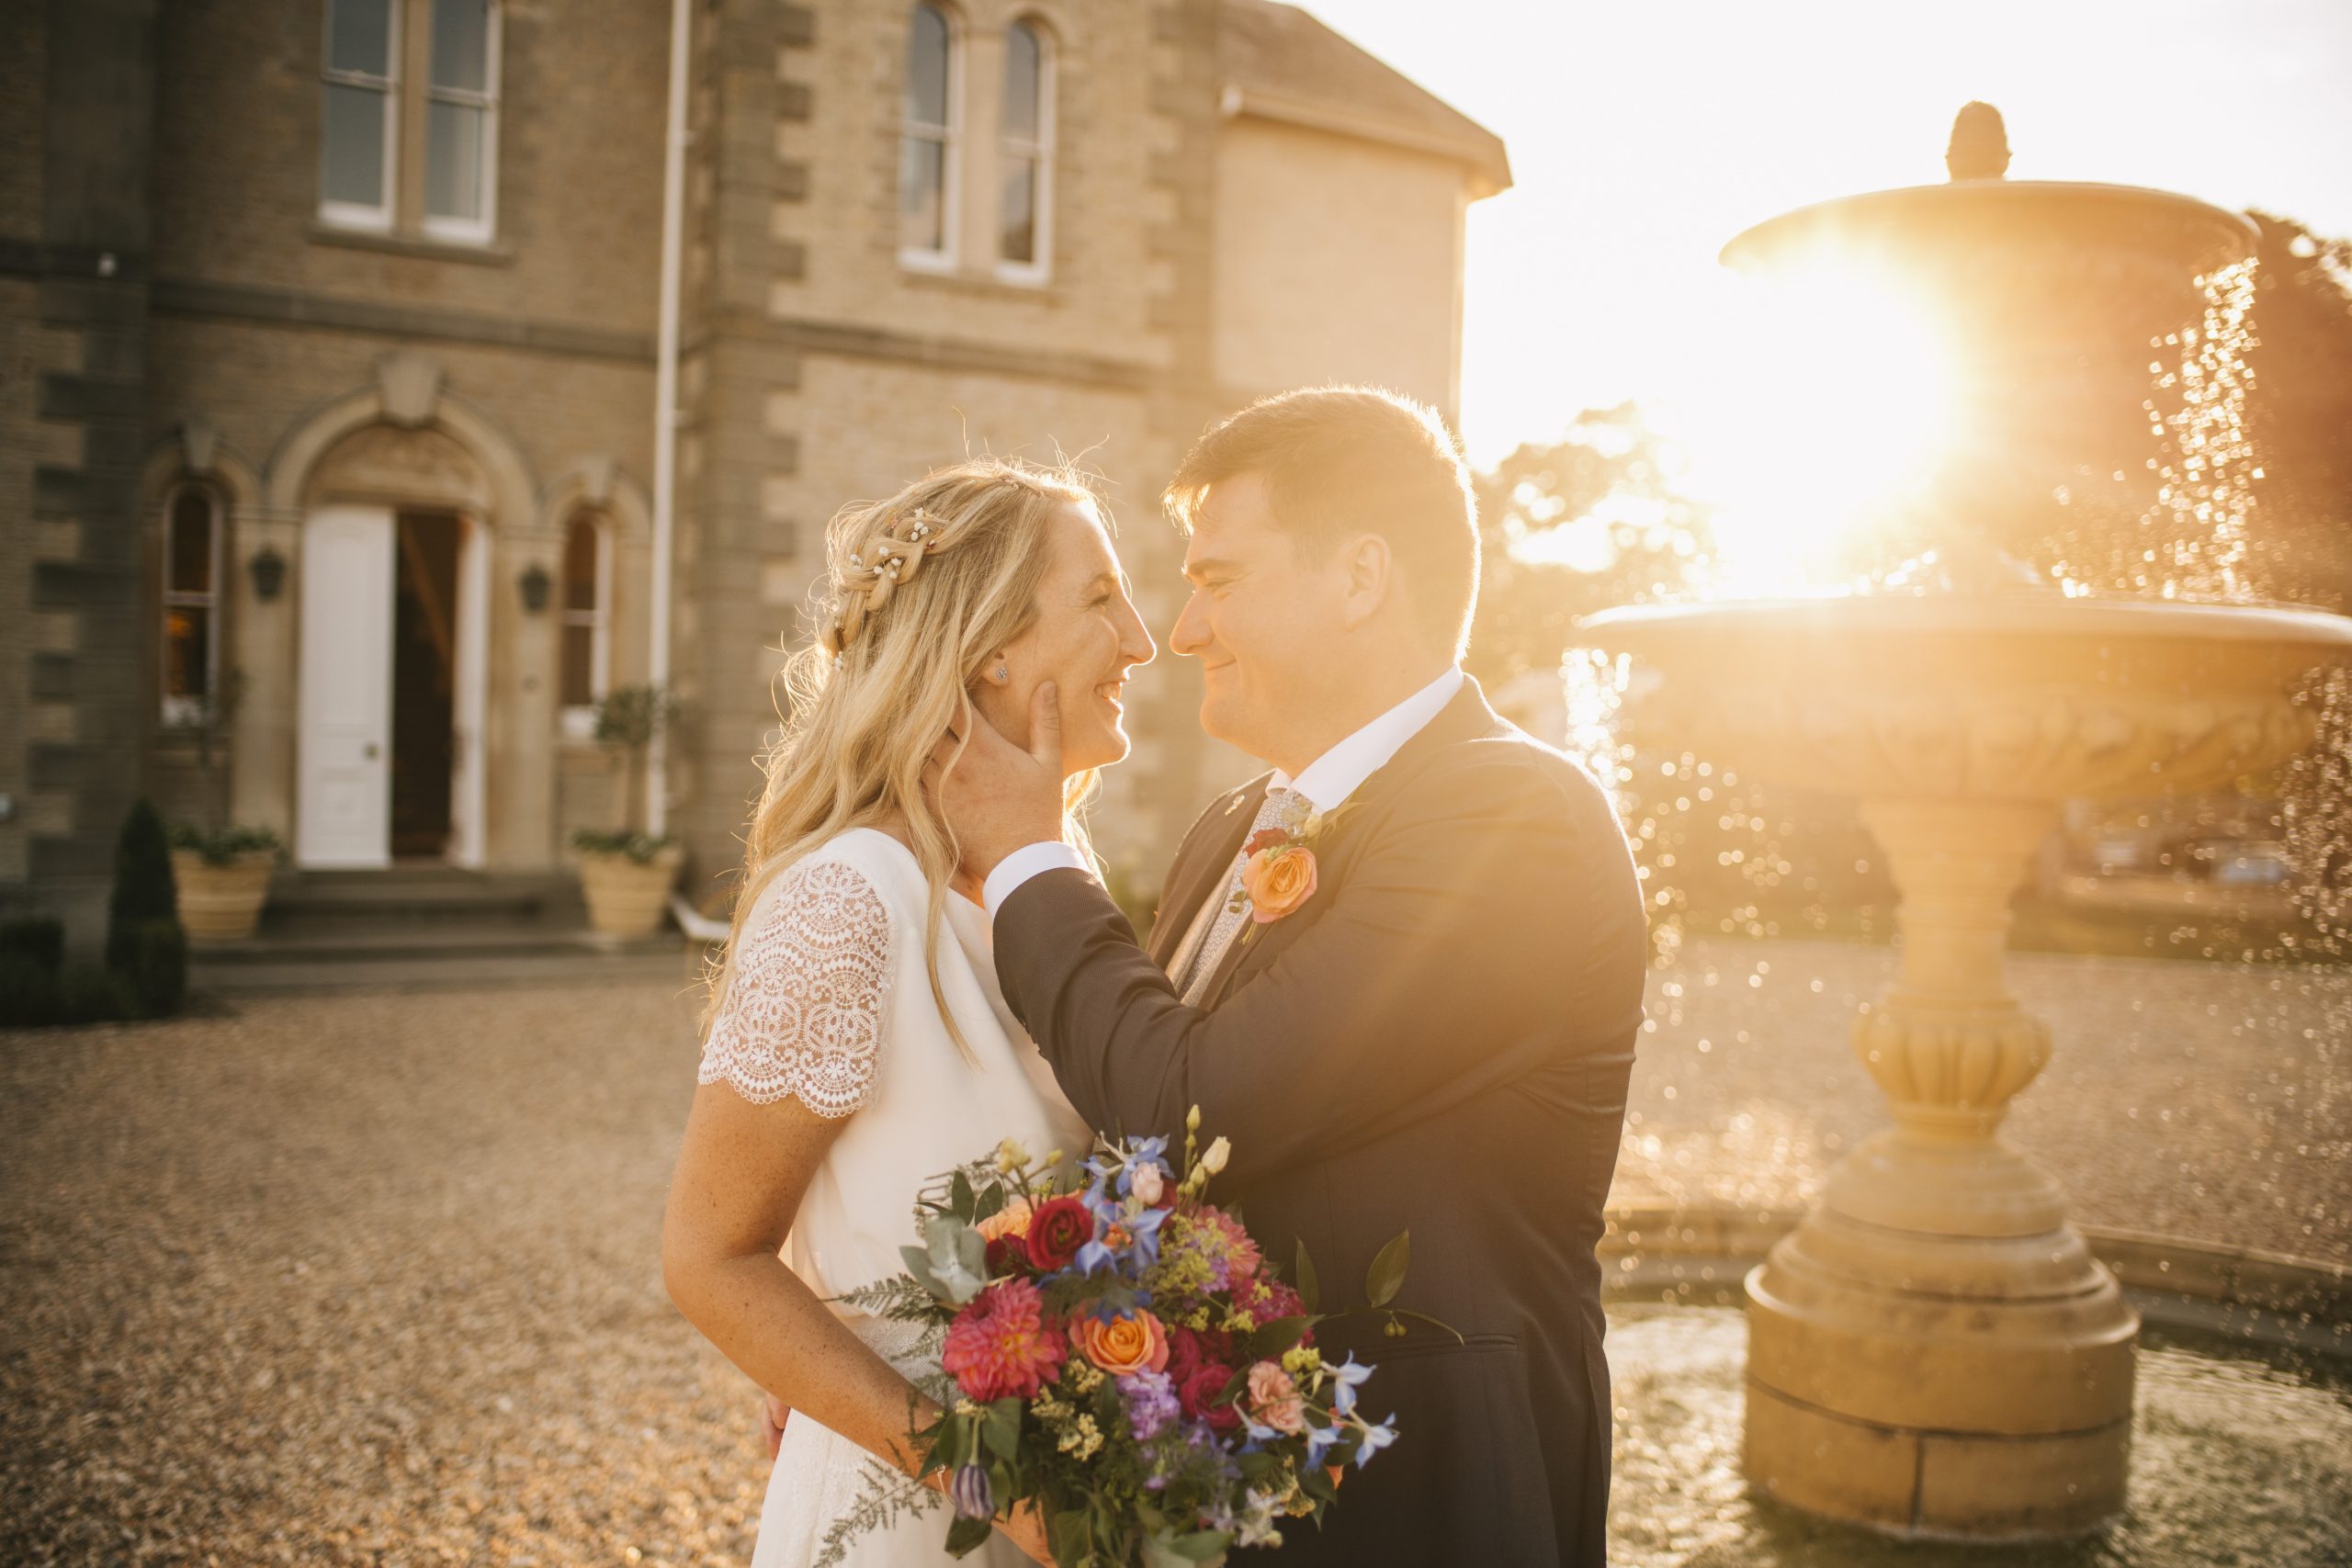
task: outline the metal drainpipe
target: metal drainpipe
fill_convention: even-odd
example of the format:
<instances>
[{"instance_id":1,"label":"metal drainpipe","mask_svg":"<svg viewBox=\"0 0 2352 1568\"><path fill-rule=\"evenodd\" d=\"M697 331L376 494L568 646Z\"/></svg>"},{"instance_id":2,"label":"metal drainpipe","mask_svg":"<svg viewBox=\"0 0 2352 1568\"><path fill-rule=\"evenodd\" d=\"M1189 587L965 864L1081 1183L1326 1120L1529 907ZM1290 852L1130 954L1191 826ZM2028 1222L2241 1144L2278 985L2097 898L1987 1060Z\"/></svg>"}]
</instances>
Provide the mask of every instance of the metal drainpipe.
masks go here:
<instances>
[{"instance_id":1,"label":"metal drainpipe","mask_svg":"<svg viewBox=\"0 0 2352 1568\"><path fill-rule=\"evenodd\" d=\"M665 691L670 684L675 468L684 159L687 141L686 91L692 0L673 0L667 107L657 359L653 496L653 547L649 679L653 687ZM668 726L657 730L649 749L647 819L650 832L658 837L666 831Z\"/></svg>"}]
</instances>

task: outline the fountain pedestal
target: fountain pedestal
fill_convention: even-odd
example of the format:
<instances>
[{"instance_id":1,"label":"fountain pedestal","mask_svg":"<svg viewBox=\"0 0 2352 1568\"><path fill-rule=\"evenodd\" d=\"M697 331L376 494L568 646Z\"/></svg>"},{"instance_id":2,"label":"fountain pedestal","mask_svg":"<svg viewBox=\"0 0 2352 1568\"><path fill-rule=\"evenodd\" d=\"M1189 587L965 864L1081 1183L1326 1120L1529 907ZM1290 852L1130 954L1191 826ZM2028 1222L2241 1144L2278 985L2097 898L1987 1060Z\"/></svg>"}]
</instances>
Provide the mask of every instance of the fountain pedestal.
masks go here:
<instances>
[{"instance_id":1,"label":"fountain pedestal","mask_svg":"<svg viewBox=\"0 0 2352 1568\"><path fill-rule=\"evenodd\" d=\"M2075 599L2047 592L1866 594L1811 600L1648 606L1610 612L1584 623L1592 643L1638 659L1664 679L1629 722L1677 751L1690 746L1749 780L1857 795L1902 897L1900 977L1853 1025L1853 1047L1887 1098L1894 1124L1857 1147L1830 1173L1820 1206L1750 1274L1746 1470L1752 1485L1804 1509L1897 1532L1989 1540L2080 1531L2120 1511L2124 1504L2138 1318L2070 1224L2058 1186L1996 1136L2007 1105L2050 1060L2050 1032L2010 997L2003 979L2009 899L2065 800L2211 789L2282 761L2311 742L2314 720L2297 695L2312 668L2352 657L2352 620L2285 607Z\"/></svg>"},{"instance_id":2,"label":"fountain pedestal","mask_svg":"<svg viewBox=\"0 0 2352 1568\"><path fill-rule=\"evenodd\" d=\"M1981 1539L2078 1530L2121 1508L2127 1471L2137 1316L2066 1220L2060 1189L1996 1135L2009 1100L2036 1077L2051 1055L2048 1031L2008 996L2001 980L2010 897L2058 814L2052 802L1867 797L1862 811L1902 890L1903 974L1894 989L1855 1021L1854 1050L1887 1095L1896 1125L1862 1145L1833 1172L1821 1206L1748 1277L1750 1342L1745 1459L1750 1483L1796 1506L1904 1531Z\"/></svg>"}]
</instances>

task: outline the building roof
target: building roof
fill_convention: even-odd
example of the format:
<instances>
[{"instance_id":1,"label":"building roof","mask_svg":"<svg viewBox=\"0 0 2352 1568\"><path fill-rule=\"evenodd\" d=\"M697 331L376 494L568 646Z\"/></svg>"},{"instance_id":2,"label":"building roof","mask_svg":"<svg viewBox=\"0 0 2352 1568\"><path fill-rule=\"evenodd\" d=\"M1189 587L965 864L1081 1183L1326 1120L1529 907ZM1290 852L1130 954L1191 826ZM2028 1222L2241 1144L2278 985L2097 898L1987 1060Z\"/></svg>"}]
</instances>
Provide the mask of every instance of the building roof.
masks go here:
<instances>
[{"instance_id":1,"label":"building roof","mask_svg":"<svg viewBox=\"0 0 2352 1568\"><path fill-rule=\"evenodd\" d=\"M1220 8L1219 61L1223 110L1228 115L1249 114L1422 152L1460 162L1471 174L1474 198L1498 194L1512 183L1502 140L1296 6L1268 0L1225 0Z\"/></svg>"}]
</instances>

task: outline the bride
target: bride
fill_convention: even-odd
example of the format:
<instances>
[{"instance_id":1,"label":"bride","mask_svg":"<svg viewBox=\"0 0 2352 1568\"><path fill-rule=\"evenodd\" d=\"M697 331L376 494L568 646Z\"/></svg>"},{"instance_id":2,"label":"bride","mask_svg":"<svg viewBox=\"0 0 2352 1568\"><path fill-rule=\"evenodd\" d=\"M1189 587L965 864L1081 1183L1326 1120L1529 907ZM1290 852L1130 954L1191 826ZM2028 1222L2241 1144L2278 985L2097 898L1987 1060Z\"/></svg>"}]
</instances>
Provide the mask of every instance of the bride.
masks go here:
<instances>
[{"instance_id":1,"label":"bride","mask_svg":"<svg viewBox=\"0 0 2352 1568\"><path fill-rule=\"evenodd\" d=\"M1057 1147L1079 1158L1091 1138L1000 996L979 892L921 784L934 743L974 705L1006 735L1026 737L1040 686L1058 693L1069 807L1128 750L1119 697L1126 673L1156 651L1132 604L1092 495L1070 475L987 458L940 470L881 503L844 511L828 529L829 578L818 604L820 638L787 667L793 715L765 764L766 784L747 836L745 879L707 1024L698 1083L663 1222L662 1262L669 1292L684 1314L740 1368L789 1410L761 1516L753 1568L803 1568L827 1552L829 1533L869 1492L876 1463L912 1473L911 1431L937 1413L910 1382L911 1328L855 1313L827 1299L899 1272L916 1190L931 1175L1013 1137L1037 1154ZM934 1508L856 1535L842 1561L854 1568L944 1563L945 1517ZM976 1561L1049 1561L1033 1518L1001 1528Z\"/></svg>"}]
</instances>

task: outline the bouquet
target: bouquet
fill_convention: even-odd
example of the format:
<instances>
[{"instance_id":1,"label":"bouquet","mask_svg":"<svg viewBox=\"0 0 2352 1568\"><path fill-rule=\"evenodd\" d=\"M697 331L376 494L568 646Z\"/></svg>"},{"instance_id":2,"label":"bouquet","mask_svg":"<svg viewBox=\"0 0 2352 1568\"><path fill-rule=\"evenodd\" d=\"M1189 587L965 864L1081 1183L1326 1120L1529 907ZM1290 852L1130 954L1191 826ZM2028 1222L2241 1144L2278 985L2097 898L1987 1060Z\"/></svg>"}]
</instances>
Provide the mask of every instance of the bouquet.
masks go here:
<instances>
[{"instance_id":1,"label":"bouquet","mask_svg":"<svg viewBox=\"0 0 2352 1568\"><path fill-rule=\"evenodd\" d=\"M936 1501L923 1483L941 1476L954 1516L944 1544L958 1557L988 1540L995 1518L1034 1505L1059 1568L1191 1568L1221 1562L1228 1548L1279 1544L1284 1521L1319 1518L1335 1499L1340 1466L1364 1463L1396 1438L1394 1422L1367 1419L1359 1398L1371 1365L1327 1362L1316 1345L1317 1277L1303 1246L1285 1283L1236 1216L1206 1201L1206 1187L1230 1154L1224 1137L1197 1149L1198 1109L1189 1118L1180 1176L1159 1137L1100 1142L1083 1165L1068 1168L1058 1150L1038 1163L1016 1144L938 1179L917 1202L922 1244L902 1248L908 1272L841 1297L849 1305L923 1326L943 1371L918 1384L944 1408L936 1420L912 1433L921 1479L877 1478L826 1540L830 1562L862 1530ZM1371 1308L1388 1314L1388 1333L1404 1332L1391 1303L1408 1268L1409 1235L1400 1234L1376 1257L1365 1283Z\"/></svg>"}]
</instances>

